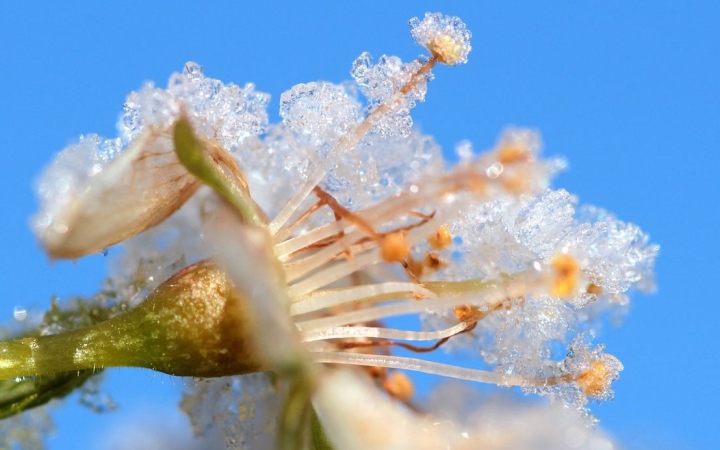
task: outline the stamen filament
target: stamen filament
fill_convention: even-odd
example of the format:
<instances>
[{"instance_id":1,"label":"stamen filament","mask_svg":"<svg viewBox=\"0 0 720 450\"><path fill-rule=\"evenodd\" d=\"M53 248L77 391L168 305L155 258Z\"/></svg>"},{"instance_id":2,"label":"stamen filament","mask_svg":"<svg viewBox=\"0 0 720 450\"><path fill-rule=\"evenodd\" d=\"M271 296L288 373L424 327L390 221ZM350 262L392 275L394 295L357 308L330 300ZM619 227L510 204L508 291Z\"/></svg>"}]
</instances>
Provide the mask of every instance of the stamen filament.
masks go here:
<instances>
[{"instance_id":1,"label":"stamen filament","mask_svg":"<svg viewBox=\"0 0 720 450\"><path fill-rule=\"evenodd\" d=\"M463 321L451 327L435 331L414 331L376 327L365 327L355 326L330 328L325 330L317 330L301 333L302 337L305 342L334 339L351 338L373 338L395 340L420 341L437 340L454 336L475 326L475 321Z\"/></svg>"},{"instance_id":2,"label":"stamen filament","mask_svg":"<svg viewBox=\"0 0 720 450\"><path fill-rule=\"evenodd\" d=\"M378 249L373 249L360 255L355 255L352 259L333 264L326 268L321 270L309 277L289 287L290 296L294 298L308 293L327 285L364 268L378 263L383 262Z\"/></svg>"},{"instance_id":3,"label":"stamen filament","mask_svg":"<svg viewBox=\"0 0 720 450\"><path fill-rule=\"evenodd\" d=\"M438 59L434 56L421 66L405 85L392 95L382 104L372 111L368 115L354 130L343 137L329 153L323 162L305 182L269 225L270 232L274 235L280 230L300 206L305 199L322 180L329 170L337 165L344 154L355 146L386 113L390 112L392 106L401 100L401 98L416 88L418 82L430 72Z\"/></svg>"},{"instance_id":4,"label":"stamen filament","mask_svg":"<svg viewBox=\"0 0 720 450\"><path fill-rule=\"evenodd\" d=\"M338 306L355 303L360 301L364 303L379 302L389 300L412 299L435 297L434 293L418 284L406 282L386 282L384 283L356 286L348 288L317 291L296 300L291 306L291 315L298 315Z\"/></svg>"},{"instance_id":5,"label":"stamen filament","mask_svg":"<svg viewBox=\"0 0 720 450\"><path fill-rule=\"evenodd\" d=\"M522 376L505 374L475 369L471 369L414 358L386 355L371 355L347 352L321 352L309 354L316 363L329 363L392 368L393 369L401 369L432 374L459 379L503 386L521 386L538 385L538 380L529 380Z\"/></svg>"},{"instance_id":6,"label":"stamen filament","mask_svg":"<svg viewBox=\"0 0 720 450\"><path fill-rule=\"evenodd\" d=\"M507 283L500 286L492 286L482 292L472 292L467 294L440 298L431 298L422 300L398 302L394 304L370 307L366 309L341 312L331 316L295 322L302 332L306 332L344 326L358 323L369 322L395 316L420 313L429 309L436 310L441 307L450 308L461 305L475 305L481 309L486 308L492 309L497 303L504 301L508 298L518 298L527 294L530 287L538 283L534 280L524 280L524 282L517 282Z\"/></svg>"}]
</instances>

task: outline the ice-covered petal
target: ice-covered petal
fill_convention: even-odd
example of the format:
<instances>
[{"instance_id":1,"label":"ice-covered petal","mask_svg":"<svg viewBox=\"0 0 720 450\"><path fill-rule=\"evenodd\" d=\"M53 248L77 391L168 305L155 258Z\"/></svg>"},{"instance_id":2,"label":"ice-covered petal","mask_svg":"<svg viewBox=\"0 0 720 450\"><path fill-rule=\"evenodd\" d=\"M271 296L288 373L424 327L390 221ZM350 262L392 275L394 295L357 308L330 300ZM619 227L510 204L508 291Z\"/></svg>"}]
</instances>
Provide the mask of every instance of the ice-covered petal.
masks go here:
<instances>
[{"instance_id":1,"label":"ice-covered petal","mask_svg":"<svg viewBox=\"0 0 720 450\"><path fill-rule=\"evenodd\" d=\"M50 256L61 258L75 258L100 251L140 233L161 222L182 205L199 187L199 182L185 170L176 157L171 135L168 130L153 127L147 130L126 149L107 164L82 168L76 165L84 160L92 159L100 150L100 141L94 140L88 145L84 141L65 150L41 177L38 190L42 208L33 221L35 232Z\"/></svg>"}]
</instances>

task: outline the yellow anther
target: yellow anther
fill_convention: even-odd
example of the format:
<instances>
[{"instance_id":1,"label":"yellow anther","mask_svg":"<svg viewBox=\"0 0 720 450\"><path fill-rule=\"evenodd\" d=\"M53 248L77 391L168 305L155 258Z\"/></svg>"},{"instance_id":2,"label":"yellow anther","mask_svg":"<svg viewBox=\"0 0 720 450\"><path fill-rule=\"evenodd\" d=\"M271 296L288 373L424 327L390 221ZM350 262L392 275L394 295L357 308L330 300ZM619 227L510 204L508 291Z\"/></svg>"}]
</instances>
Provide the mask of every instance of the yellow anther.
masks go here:
<instances>
[{"instance_id":1,"label":"yellow anther","mask_svg":"<svg viewBox=\"0 0 720 450\"><path fill-rule=\"evenodd\" d=\"M501 181L504 187L510 192L516 194L520 194L527 190L528 186L528 177L525 171L518 171L510 174L506 174L502 176Z\"/></svg>"},{"instance_id":2,"label":"yellow anther","mask_svg":"<svg viewBox=\"0 0 720 450\"><path fill-rule=\"evenodd\" d=\"M608 358L616 359L609 355L605 355L603 358L592 362L590 369L578 376L576 381L586 395L590 397L602 397L608 390L616 375L604 360Z\"/></svg>"},{"instance_id":3,"label":"yellow anther","mask_svg":"<svg viewBox=\"0 0 720 450\"><path fill-rule=\"evenodd\" d=\"M387 262L402 262L407 258L410 252L410 246L407 242L403 233L401 232L392 232L381 239L380 244L381 258Z\"/></svg>"},{"instance_id":4,"label":"yellow anther","mask_svg":"<svg viewBox=\"0 0 720 450\"><path fill-rule=\"evenodd\" d=\"M513 145L506 145L498 148L498 160L501 164L506 165L523 162L527 161L530 157L530 153L524 148L519 146Z\"/></svg>"},{"instance_id":5,"label":"yellow anther","mask_svg":"<svg viewBox=\"0 0 720 450\"><path fill-rule=\"evenodd\" d=\"M552 295L560 297L568 297L572 295L576 288L580 271L580 266L575 258L566 254L562 254L554 259L551 264L552 267L555 272L555 277L551 291Z\"/></svg>"},{"instance_id":6,"label":"yellow anther","mask_svg":"<svg viewBox=\"0 0 720 450\"><path fill-rule=\"evenodd\" d=\"M603 288L593 283L590 283L586 289L587 294L593 294L598 296L602 295L603 291Z\"/></svg>"},{"instance_id":7,"label":"yellow anther","mask_svg":"<svg viewBox=\"0 0 720 450\"><path fill-rule=\"evenodd\" d=\"M433 250L437 250L444 249L450 246L452 242L452 238L449 227L443 223L435 232L435 233L428 237L428 242Z\"/></svg>"},{"instance_id":8,"label":"yellow anther","mask_svg":"<svg viewBox=\"0 0 720 450\"><path fill-rule=\"evenodd\" d=\"M453 312L454 314L459 320L464 321L473 316L478 314L479 310L476 306L468 305L462 305L454 307Z\"/></svg>"},{"instance_id":9,"label":"yellow anther","mask_svg":"<svg viewBox=\"0 0 720 450\"><path fill-rule=\"evenodd\" d=\"M450 65L455 65L462 59L463 51L463 46L458 42L452 39L450 36L445 35L437 38L430 43L428 48L433 55L441 62Z\"/></svg>"},{"instance_id":10,"label":"yellow anther","mask_svg":"<svg viewBox=\"0 0 720 450\"><path fill-rule=\"evenodd\" d=\"M383 387L388 394L397 399L404 402L408 402L414 395L414 384L405 373L396 371L389 374L383 383Z\"/></svg>"}]
</instances>

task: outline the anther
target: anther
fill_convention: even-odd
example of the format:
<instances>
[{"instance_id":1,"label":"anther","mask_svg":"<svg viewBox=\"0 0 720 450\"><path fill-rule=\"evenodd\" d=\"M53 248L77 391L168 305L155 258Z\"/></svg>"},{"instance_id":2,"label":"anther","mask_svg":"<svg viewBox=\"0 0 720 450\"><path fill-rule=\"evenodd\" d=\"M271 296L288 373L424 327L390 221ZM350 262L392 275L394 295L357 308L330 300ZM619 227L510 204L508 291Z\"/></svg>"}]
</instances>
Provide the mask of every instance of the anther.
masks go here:
<instances>
[{"instance_id":1,"label":"anther","mask_svg":"<svg viewBox=\"0 0 720 450\"><path fill-rule=\"evenodd\" d=\"M388 394L397 399L403 402L408 402L414 394L414 385L408 376L402 372L394 371L389 374L383 383L383 387Z\"/></svg>"},{"instance_id":2,"label":"anther","mask_svg":"<svg viewBox=\"0 0 720 450\"><path fill-rule=\"evenodd\" d=\"M437 250L448 248L452 242L452 238L449 227L447 225L443 224L427 239L432 249Z\"/></svg>"},{"instance_id":3,"label":"anther","mask_svg":"<svg viewBox=\"0 0 720 450\"><path fill-rule=\"evenodd\" d=\"M403 233L401 232L392 232L382 238L379 243L381 254L381 256L385 262L401 262L406 260L410 252L410 246L407 242Z\"/></svg>"},{"instance_id":4,"label":"anther","mask_svg":"<svg viewBox=\"0 0 720 450\"><path fill-rule=\"evenodd\" d=\"M555 277L551 291L552 295L560 297L567 297L571 295L575 289L578 281L578 277L580 273L580 266L574 257L564 254L557 257L552 261L551 265L555 273Z\"/></svg>"}]
</instances>

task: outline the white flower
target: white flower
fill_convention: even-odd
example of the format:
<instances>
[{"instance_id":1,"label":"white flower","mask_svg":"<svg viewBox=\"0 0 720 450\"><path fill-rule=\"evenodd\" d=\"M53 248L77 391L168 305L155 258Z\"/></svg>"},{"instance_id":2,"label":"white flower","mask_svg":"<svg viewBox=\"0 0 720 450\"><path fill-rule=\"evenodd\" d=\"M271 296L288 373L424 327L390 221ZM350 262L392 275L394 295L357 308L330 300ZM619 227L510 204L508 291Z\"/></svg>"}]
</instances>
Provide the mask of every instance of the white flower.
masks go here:
<instances>
[{"instance_id":1,"label":"white flower","mask_svg":"<svg viewBox=\"0 0 720 450\"><path fill-rule=\"evenodd\" d=\"M657 250L640 230L598 210L576 214L576 200L564 191L548 190L550 177L564 165L561 160L541 160L539 135L529 130L507 129L493 149L474 158L470 155L448 170L432 140L413 129L409 111L423 98L435 62L464 63L470 50L469 33L459 19L433 14L412 22L413 35L433 56L406 64L385 55L374 65L365 53L353 64L353 76L369 103L363 112L353 86L312 83L299 85L282 95L282 124L265 126L267 96L204 77L198 65L188 64L185 73L172 75L167 91L150 86L128 96L119 139L75 146L63 152L39 184L43 207L35 224L39 238L54 257L75 257L94 252L153 228L127 242L120 277L146 272L149 259L155 273L208 256L197 247L196 238L201 234L255 316L255 343L270 367L282 375L310 379L313 402L331 440L340 448L418 448L419 435L434 449L440 445L475 448L453 427L423 425L401 404L410 402L391 374L402 369L525 389L550 396L584 415L588 396L605 400L622 365L585 342L589 308L610 309L631 286L648 287ZM481 355L484 361L461 367L433 361L433 352L445 344ZM407 315L423 319L428 329L385 326L384 319ZM197 188L200 179L219 195L204 191L164 223L157 225L182 205ZM389 423L394 432L374 436L366 431ZM394 355L392 349L401 347L420 355L416 358ZM172 236L158 253L155 239L164 232ZM86 173L82 164L100 159L104 162ZM327 364L367 368L333 370ZM395 397L392 403L380 389Z\"/></svg>"}]
</instances>

